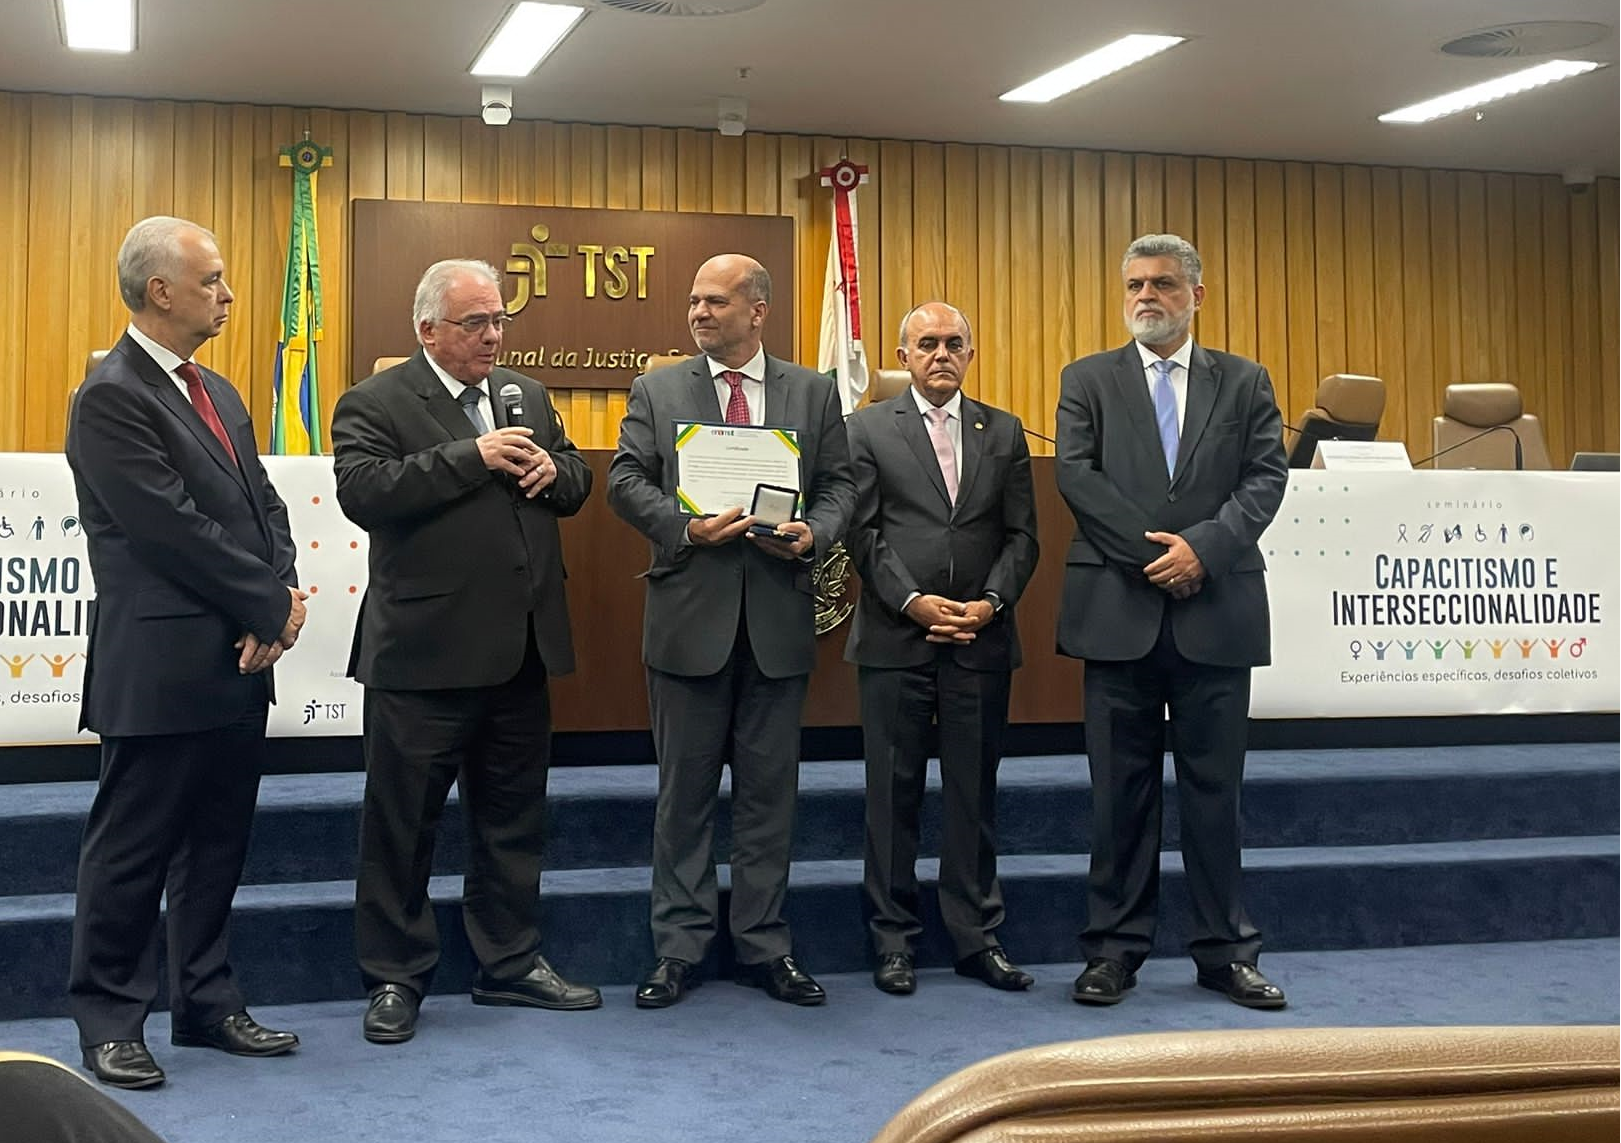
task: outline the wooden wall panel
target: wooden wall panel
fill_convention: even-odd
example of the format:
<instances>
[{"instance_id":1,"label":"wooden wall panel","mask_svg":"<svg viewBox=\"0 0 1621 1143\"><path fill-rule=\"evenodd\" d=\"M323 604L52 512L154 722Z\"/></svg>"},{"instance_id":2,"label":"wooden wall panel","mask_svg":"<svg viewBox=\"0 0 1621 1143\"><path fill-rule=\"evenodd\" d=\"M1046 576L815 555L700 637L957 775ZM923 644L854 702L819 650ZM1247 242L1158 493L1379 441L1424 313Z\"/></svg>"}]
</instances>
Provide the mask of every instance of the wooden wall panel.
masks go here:
<instances>
[{"instance_id":1,"label":"wooden wall panel","mask_svg":"<svg viewBox=\"0 0 1621 1143\"><path fill-rule=\"evenodd\" d=\"M1578 193L1553 176L1516 175L755 133L732 139L693 129L522 122L494 130L471 117L0 93L0 341L0 450L60 448L67 390L80 379L86 352L110 344L125 324L111 265L128 223L153 213L178 213L217 230L237 300L228 330L200 356L234 377L266 434L291 185L276 155L308 131L335 156L320 176L318 202L326 322L322 407L327 417L347 378L347 307L367 280L350 258L349 211L356 197L774 214L795 220L796 264L770 269L794 282L797 310L772 317L791 326L799 360L815 362L830 223L827 193L816 172L844 155L869 167L869 184L858 194L864 337L873 369L894 365L895 323L916 301L941 296L971 315L978 349L970 390L1050 433L1060 367L1075 357L1122 344L1118 267L1125 244L1142 231L1174 230L1198 242L1206 263L1207 298L1196 332L1205 343L1257 358L1271 369L1285 413L1298 416L1326 372L1372 372L1388 382L1383 438L1405 439L1415 458L1429 451L1430 423L1448 382L1511 379L1544 422L1556 465L1577 448L1616 450L1621 412L1617 334L1617 180ZM580 391L555 394L572 435L585 446L612 447L624 394Z\"/></svg>"}]
</instances>

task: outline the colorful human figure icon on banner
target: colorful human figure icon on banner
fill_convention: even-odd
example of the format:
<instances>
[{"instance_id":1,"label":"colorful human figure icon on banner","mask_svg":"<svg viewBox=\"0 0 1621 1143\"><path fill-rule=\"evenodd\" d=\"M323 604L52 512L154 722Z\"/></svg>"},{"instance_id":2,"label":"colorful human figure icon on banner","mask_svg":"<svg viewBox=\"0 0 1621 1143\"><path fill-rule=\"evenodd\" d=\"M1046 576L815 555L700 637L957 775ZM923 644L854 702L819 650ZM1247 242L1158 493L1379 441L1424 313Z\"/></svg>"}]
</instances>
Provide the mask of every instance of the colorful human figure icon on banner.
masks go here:
<instances>
[{"instance_id":1,"label":"colorful human figure icon on banner","mask_svg":"<svg viewBox=\"0 0 1621 1143\"><path fill-rule=\"evenodd\" d=\"M18 679L22 677L24 666L35 657L32 653L26 657L16 654L9 656L0 656L0 662L4 662L9 670L11 678Z\"/></svg>"},{"instance_id":2,"label":"colorful human figure icon on banner","mask_svg":"<svg viewBox=\"0 0 1621 1143\"><path fill-rule=\"evenodd\" d=\"M63 678L65 669L68 663L79 656L75 654L70 654L64 657L59 653L44 658L50 666L52 678Z\"/></svg>"}]
</instances>

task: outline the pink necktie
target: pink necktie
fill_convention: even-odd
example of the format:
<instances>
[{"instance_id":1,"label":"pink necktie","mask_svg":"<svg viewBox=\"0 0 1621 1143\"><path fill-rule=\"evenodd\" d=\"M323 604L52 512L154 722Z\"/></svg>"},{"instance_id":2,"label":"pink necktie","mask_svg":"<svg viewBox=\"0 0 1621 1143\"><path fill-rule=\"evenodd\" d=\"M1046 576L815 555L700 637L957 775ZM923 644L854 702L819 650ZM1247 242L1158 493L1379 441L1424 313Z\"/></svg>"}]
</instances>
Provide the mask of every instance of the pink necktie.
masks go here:
<instances>
[{"instance_id":1,"label":"pink necktie","mask_svg":"<svg viewBox=\"0 0 1621 1143\"><path fill-rule=\"evenodd\" d=\"M751 417L747 399L742 388L746 375L736 371L727 370L721 372L720 377L730 386L730 394L725 411L724 419L726 424L745 425L751 424Z\"/></svg>"},{"instance_id":2,"label":"pink necktie","mask_svg":"<svg viewBox=\"0 0 1621 1143\"><path fill-rule=\"evenodd\" d=\"M928 410L929 433L951 503L955 505L958 489L957 461L947 427L949 413L945 408L936 407Z\"/></svg>"},{"instance_id":3,"label":"pink necktie","mask_svg":"<svg viewBox=\"0 0 1621 1143\"><path fill-rule=\"evenodd\" d=\"M221 420L204 385L199 367L195 363L187 361L177 366L175 371L186 383L190 400L196 412L222 444L233 463L237 463L237 456Z\"/></svg>"}]
</instances>

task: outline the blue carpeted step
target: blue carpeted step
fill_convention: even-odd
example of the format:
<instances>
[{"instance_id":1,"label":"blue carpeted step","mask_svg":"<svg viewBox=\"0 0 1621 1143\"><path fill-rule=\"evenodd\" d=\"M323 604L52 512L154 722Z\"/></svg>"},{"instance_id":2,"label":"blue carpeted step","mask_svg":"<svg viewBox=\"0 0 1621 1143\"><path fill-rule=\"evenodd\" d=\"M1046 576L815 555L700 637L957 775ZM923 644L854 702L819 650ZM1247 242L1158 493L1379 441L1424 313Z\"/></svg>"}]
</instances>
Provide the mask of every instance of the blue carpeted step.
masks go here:
<instances>
[{"instance_id":1,"label":"blue carpeted step","mask_svg":"<svg viewBox=\"0 0 1621 1143\"><path fill-rule=\"evenodd\" d=\"M1246 842L1253 848L1414 843L1509 837L1614 835L1620 819L1613 744L1413 749L1409 750L1256 752L1250 757L1245 788ZM246 884L339 880L353 876L363 776L356 774L269 777L263 782ZM649 861L656 770L643 766L557 768L550 777L551 818L546 867L553 870L647 865ZM0 896L72 892L79 832L94 787L81 784L0 786ZM1091 796L1084 757L1010 758L1002 765L998 814L1003 854L1084 852ZM802 769L795 861L852 859L861 855L863 771L859 763L807 763ZM442 874L459 872L465 847L463 816L453 805L443 819L435 869ZM938 851L939 782L931 775L922 844L925 854ZM1177 843L1176 801L1168 797L1165 830L1168 846ZM724 808L717 827L717 852L723 857L729 846Z\"/></svg>"},{"instance_id":2,"label":"blue carpeted step","mask_svg":"<svg viewBox=\"0 0 1621 1143\"><path fill-rule=\"evenodd\" d=\"M1277 848L1246 852L1246 893L1252 914L1274 951L1614 936L1618 933L1616 837L1500 839L1384 846ZM247 993L263 1005L361 996L352 950L352 882L328 881L242 888L233 923L233 961ZM544 949L564 974L600 984L630 983L651 958L647 926L649 872L644 867L550 871L542 882ZM1028 963L1071 960L1084 908L1086 860L1082 854L1009 856L1001 864L1008 919L1001 933L1011 952ZM0 899L0 948L5 949L5 970L0 973L0 1020L60 1013L71 928L72 897L58 894ZM859 860L797 863L787 908L801 959L816 972L860 971L869 961L861 918ZM474 969L460 931L457 878L440 877L431 885L446 954L435 982L435 991L466 992ZM1165 919L1155 951L1175 954L1186 935L1180 855L1168 851L1162 861ZM926 889L924 905L930 938L919 954L925 964L948 964L932 892ZM935 863L924 861L918 872L932 880ZM724 949L715 971L728 972Z\"/></svg>"}]
</instances>

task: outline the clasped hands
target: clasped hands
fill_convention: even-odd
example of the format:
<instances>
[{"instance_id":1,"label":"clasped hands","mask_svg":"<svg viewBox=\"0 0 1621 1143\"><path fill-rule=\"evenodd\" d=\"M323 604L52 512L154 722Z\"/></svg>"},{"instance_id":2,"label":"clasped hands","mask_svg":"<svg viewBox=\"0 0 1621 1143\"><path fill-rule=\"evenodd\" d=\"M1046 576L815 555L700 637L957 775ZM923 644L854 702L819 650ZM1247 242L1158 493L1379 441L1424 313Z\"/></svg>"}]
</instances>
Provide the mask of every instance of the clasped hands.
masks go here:
<instances>
[{"instance_id":1,"label":"clasped hands","mask_svg":"<svg viewBox=\"0 0 1621 1143\"><path fill-rule=\"evenodd\" d=\"M533 498L556 481L557 475L555 464L547 451L532 441L533 430L526 426L508 426L490 431L478 437L476 441L482 461L487 469L512 475L527 498Z\"/></svg>"},{"instance_id":2,"label":"clasped hands","mask_svg":"<svg viewBox=\"0 0 1621 1143\"><path fill-rule=\"evenodd\" d=\"M1201 591L1205 571L1199 557L1182 537L1174 533L1150 531L1145 533L1146 539L1166 546L1166 552L1143 568L1143 572L1150 582L1168 593L1175 599L1184 600Z\"/></svg>"},{"instance_id":3,"label":"clasped hands","mask_svg":"<svg viewBox=\"0 0 1621 1143\"><path fill-rule=\"evenodd\" d=\"M995 608L988 600L956 601L938 595L919 594L904 607L906 615L927 630L926 641L934 643L971 643L976 637L976 632L990 622L995 613Z\"/></svg>"},{"instance_id":4,"label":"clasped hands","mask_svg":"<svg viewBox=\"0 0 1621 1143\"><path fill-rule=\"evenodd\" d=\"M268 642L262 642L251 632L244 632L233 646L239 650L239 674L256 674L274 664L285 651L293 647L307 618L306 600L309 593L290 586L291 606L284 628L277 638Z\"/></svg>"},{"instance_id":5,"label":"clasped hands","mask_svg":"<svg viewBox=\"0 0 1621 1143\"><path fill-rule=\"evenodd\" d=\"M776 525L775 535L765 536L748 531L756 522L755 516L743 514L742 508L735 506L713 516L690 519L686 531L688 540L695 546L716 546L730 542L742 536L762 551L780 559L798 559L814 547L814 537L808 523L802 520L789 521Z\"/></svg>"}]
</instances>

